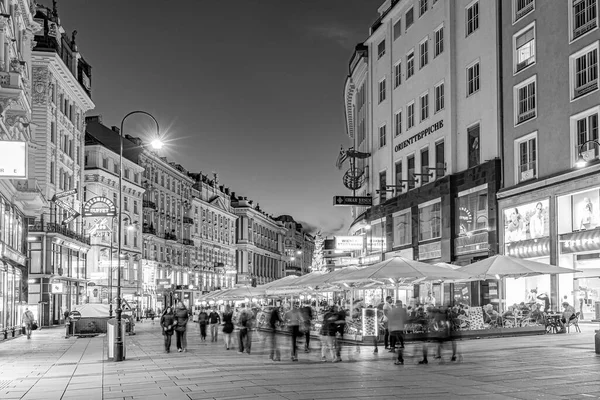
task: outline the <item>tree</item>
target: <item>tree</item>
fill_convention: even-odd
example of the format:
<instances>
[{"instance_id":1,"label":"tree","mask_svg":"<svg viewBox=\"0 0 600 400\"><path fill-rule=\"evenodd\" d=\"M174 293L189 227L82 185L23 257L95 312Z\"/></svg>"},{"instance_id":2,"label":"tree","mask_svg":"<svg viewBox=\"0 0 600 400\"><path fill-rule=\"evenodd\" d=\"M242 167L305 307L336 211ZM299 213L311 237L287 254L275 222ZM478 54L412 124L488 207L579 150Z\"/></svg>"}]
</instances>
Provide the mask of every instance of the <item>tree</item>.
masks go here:
<instances>
[{"instance_id":1,"label":"tree","mask_svg":"<svg viewBox=\"0 0 600 400\"><path fill-rule=\"evenodd\" d=\"M318 271L324 271L326 268L323 255L324 247L324 239L321 235L320 230L315 237L315 246L311 266L311 272Z\"/></svg>"}]
</instances>

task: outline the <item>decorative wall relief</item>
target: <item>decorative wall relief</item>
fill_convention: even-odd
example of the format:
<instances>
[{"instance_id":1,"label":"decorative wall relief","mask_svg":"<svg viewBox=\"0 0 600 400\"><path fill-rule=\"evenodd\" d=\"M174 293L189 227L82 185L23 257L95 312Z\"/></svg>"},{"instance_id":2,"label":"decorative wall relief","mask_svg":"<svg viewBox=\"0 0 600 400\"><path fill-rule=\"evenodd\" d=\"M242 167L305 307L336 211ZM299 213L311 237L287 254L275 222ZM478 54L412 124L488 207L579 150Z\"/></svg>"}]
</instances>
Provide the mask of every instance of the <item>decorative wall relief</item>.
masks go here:
<instances>
[{"instance_id":1,"label":"decorative wall relief","mask_svg":"<svg viewBox=\"0 0 600 400\"><path fill-rule=\"evenodd\" d=\"M45 105L48 100L48 96L50 92L49 73L47 67L34 66L32 69L33 80L32 91L32 98L34 103Z\"/></svg>"}]
</instances>

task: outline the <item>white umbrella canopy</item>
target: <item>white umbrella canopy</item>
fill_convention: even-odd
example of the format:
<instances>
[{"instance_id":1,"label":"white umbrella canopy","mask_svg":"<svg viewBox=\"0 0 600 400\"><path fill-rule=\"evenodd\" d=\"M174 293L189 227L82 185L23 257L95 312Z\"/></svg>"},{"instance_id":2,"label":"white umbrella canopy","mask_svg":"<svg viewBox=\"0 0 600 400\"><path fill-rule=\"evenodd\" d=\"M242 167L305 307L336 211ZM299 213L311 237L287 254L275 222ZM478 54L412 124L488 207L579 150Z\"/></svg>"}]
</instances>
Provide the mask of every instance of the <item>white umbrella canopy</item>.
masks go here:
<instances>
[{"instance_id":1,"label":"white umbrella canopy","mask_svg":"<svg viewBox=\"0 0 600 400\"><path fill-rule=\"evenodd\" d=\"M482 280L489 279L497 279L500 277L510 277L514 278L532 276L546 274L575 273L581 271L523 259L513 257L504 255L497 255L476 262L463 267L457 270L467 274L470 278Z\"/></svg>"},{"instance_id":2,"label":"white umbrella canopy","mask_svg":"<svg viewBox=\"0 0 600 400\"><path fill-rule=\"evenodd\" d=\"M394 283L422 278L428 280L445 280L464 279L469 277L458 270L436 266L398 256L389 259L355 271L344 276L332 280L332 283L343 283L373 281L383 281L387 280Z\"/></svg>"},{"instance_id":3,"label":"white umbrella canopy","mask_svg":"<svg viewBox=\"0 0 600 400\"><path fill-rule=\"evenodd\" d=\"M238 287L233 289L232 290L222 294L221 298L252 298L265 296L266 290L262 288L249 286Z\"/></svg>"}]
</instances>

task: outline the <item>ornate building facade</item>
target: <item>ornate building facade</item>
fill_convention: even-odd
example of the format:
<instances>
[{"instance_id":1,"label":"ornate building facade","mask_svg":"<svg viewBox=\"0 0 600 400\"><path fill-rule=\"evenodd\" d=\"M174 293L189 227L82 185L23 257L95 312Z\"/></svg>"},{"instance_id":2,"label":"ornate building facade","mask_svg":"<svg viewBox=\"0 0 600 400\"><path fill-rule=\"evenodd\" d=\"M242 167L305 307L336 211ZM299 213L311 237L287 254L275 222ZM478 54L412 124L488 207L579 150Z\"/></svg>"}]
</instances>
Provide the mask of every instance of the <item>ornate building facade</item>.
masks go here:
<instances>
[{"instance_id":1,"label":"ornate building facade","mask_svg":"<svg viewBox=\"0 0 600 400\"><path fill-rule=\"evenodd\" d=\"M21 165L17 170L5 170L5 160L0 160L0 179L0 340L20 335L21 318L27 298L27 283L28 279L26 241L28 221L40 213L42 208L48 205L33 174ZM31 109L32 105L31 90L32 75L31 62L33 33L39 30L40 26L33 19L34 8L33 2L26 0L11 0L0 2L0 140L1 158L7 158L13 146L17 146L21 151L27 165L26 154L32 155L35 150L33 138L34 127L31 123Z\"/></svg>"},{"instance_id":2,"label":"ornate building facade","mask_svg":"<svg viewBox=\"0 0 600 400\"><path fill-rule=\"evenodd\" d=\"M90 237L83 234L83 223L77 217L82 204L83 186L84 113L95 107L91 97L91 66L82 58L76 43L76 31L68 36L60 22L57 9L37 6L34 17L35 24L34 45L31 55L32 75L32 123L35 127L32 139L35 143L35 150L29 154L29 175L37 181L28 186L38 185L44 198L51 201L29 223L28 245L29 269L28 303L33 307L42 326L61 323L63 311L83 302L86 295L87 272L86 267L87 253L90 248Z\"/></svg>"},{"instance_id":3,"label":"ornate building facade","mask_svg":"<svg viewBox=\"0 0 600 400\"><path fill-rule=\"evenodd\" d=\"M286 229L284 240L284 249L285 253L284 262L284 267L285 275L302 275L310 272L311 265L315 246L315 238L303 230L303 226L288 215L283 215L275 218L275 220L281 222Z\"/></svg>"}]
</instances>

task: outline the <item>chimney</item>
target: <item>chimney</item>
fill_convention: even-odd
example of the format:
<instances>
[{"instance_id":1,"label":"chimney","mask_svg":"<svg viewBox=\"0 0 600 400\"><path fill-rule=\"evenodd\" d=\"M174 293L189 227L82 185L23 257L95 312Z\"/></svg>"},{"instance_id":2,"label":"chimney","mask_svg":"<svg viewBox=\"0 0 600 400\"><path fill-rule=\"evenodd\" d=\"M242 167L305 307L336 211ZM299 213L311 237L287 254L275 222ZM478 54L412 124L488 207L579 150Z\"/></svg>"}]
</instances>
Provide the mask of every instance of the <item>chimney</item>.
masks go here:
<instances>
[{"instance_id":1,"label":"chimney","mask_svg":"<svg viewBox=\"0 0 600 400\"><path fill-rule=\"evenodd\" d=\"M224 186L223 185L219 185L219 189L222 193L224 190Z\"/></svg>"},{"instance_id":2,"label":"chimney","mask_svg":"<svg viewBox=\"0 0 600 400\"><path fill-rule=\"evenodd\" d=\"M253 202L253 200L249 200L248 203L251 205L253 205L254 200Z\"/></svg>"},{"instance_id":3,"label":"chimney","mask_svg":"<svg viewBox=\"0 0 600 400\"><path fill-rule=\"evenodd\" d=\"M102 116L100 115L97 115L93 116L86 116L85 119L86 124L89 123L95 122L100 123L102 123Z\"/></svg>"},{"instance_id":4,"label":"chimney","mask_svg":"<svg viewBox=\"0 0 600 400\"><path fill-rule=\"evenodd\" d=\"M229 188L225 188L225 193L226 195L230 195L230 193Z\"/></svg>"},{"instance_id":5,"label":"chimney","mask_svg":"<svg viewBox=\"0 0 600 400\"><path fill-rule=\"evenodd\" d=\"M116 126L111 126L111 130L119 134L120 134L120 128L119 128Z\"/></svg>"},{"instance_id":6,"label":"chimney","mask_svg":"<svg viewBox=\"0 0 600 400\"><path fill-rule=\"evenodd\" d=\"M231 197L233 198L237 197L235 195L235 192L231 192Z\"/></svg>"}]
</instances>

